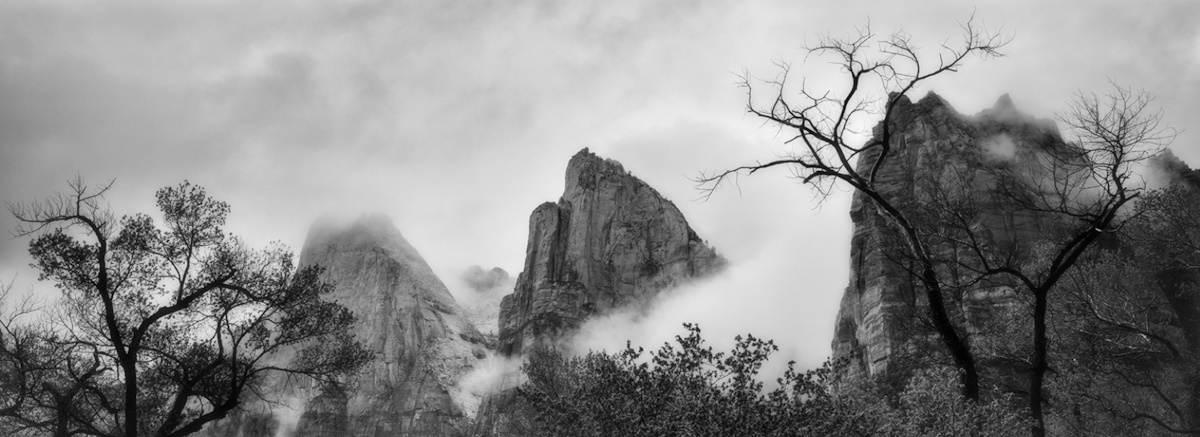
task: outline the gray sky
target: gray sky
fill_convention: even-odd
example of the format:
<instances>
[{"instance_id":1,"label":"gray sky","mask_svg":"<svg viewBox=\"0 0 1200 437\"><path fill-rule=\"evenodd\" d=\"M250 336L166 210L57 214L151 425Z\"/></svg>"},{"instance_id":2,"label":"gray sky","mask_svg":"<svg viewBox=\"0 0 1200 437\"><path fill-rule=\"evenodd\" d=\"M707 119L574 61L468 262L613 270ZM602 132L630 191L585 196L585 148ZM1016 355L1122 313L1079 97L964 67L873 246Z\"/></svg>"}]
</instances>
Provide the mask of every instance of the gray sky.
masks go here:
<instances>
[{"instance_id":1,"label":"gray sky","mask_svg":"<svg viewBox=\"0 0 1200 437\"><path fill-rule=\"evenodd\" d=\"M523 262L528 215L537 204L559 198L567 159L583 147L620 162L677 204L696 230L736 265L726 276L665 298L647 319L609 324L610 337L637 336L652 345L680 332L679 321L698 321L714 342L744 331L778 340L787 358L815 365L827 355L837 304L848 277L848 194L836 194L818 209L812 191L779 172L747 178L702 203L689 178L699 172L769 158L783 149L773 131L745 114L734 74L746 69L758 77L774 77L776 59L795 62L794 73L818 82L834 73L825 61L804 61L803 45L821 34L844 35L870 19L874 31L886 34L902 26L922 47L937 48L970 14L1015 36L1003 59L969 60L965 68L918 91L935 90L963 113L977 113L1005 92L1026 112L1049 118L1075 90L1104 91L1108 78L1155 94L1169 124L1184 130L1172 147L1186 162L1200 163L1192 122L1200 104L1200 4L1193 2L922 2L919 7L892 2L604 1L586 2L381 1L377 2L115 2L13 1L0 3L0 201L31 200L62 189L76 173L93 182L117 180L108 198L118 213L153 212L153 190L188 179L233 206L229 229L258 247L276 239L299 251L309 222L326 213L385 212L456 293L465 287L455 279L468 265L499 266L515 275ZM38 289L25 252L28 240L0 240L0 275L21 289ZM14 221L5 212L0 227L11 229Z\"/></svg>"}]
</instances>

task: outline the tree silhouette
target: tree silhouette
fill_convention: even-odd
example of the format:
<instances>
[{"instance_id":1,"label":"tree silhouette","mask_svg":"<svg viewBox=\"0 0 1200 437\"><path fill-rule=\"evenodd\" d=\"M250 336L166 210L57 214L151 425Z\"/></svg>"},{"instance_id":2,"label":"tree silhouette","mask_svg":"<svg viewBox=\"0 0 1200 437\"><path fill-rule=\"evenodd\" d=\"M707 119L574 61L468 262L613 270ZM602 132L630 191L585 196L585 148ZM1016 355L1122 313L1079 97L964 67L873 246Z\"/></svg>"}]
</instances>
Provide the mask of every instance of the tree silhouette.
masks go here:
<instances>
[{"instance_id":1,"label":"tree silhouette","mask_svg":"<svg viewBox=\"0 0 1200 437\"><path fill-rule=\"evenodd\" d=\"M4 325L12 338L24 338L29 348L16 341L0 342L0 366L35 366L41 371L9 385L16 391L3 393L13 406L0 411L8 426L16 431L52 435L137 436L184 436L201 430L205 424L222 418L249 399L262 396L261 386L269 375L304 375L326 384L336 384L363 365L370 355L347 331L355 317L345 308L320 298L333 287L319 278L319 268L295 269L291 252L279 245L255 251L222 230L230 206L209 197L202 188L185 182L156 192L161 224L143 213L116 219L102 199L111 184L92 188L78 179L69 183L70 191L39 201L7 205L21 223L16 235L33 237L29 248L41 280L51 280L63 294L50 326L36 335ZM54 363L40 359L36 348L52 352Z\"/></svg>"}]
</instances>

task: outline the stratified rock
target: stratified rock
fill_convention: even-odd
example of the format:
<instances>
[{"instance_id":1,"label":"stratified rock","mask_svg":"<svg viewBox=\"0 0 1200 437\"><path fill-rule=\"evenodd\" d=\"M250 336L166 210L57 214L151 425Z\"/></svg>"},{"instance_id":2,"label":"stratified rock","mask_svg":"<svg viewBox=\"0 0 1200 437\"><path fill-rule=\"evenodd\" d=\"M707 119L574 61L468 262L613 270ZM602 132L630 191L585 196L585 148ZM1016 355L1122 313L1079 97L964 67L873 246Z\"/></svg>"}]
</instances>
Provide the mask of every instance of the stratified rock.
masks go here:
<instances>
[{"instance_id":1,"label":"stratified rock","mask_svg":"<svg viewBox=\"0 0 1200 437\"><path fill-rule=\"evenodd\" d=\"M930 93L915 105L903 96L892 114L892 149L877 175L876 190L919 227L928 227L931 212L925 210L926 201L937 196L965 199L974 209L977 235L985 239L980 244L1002 246L1010 253L1024 253L1045 235L1039 213L1012 207L989 193L995 193L997 172L1037 173L1039 167L1033 164L1047 150L1064 144L1053 122L1031 118L1018 112L1007 95L1001 97L994 107L972 117L959 114L936 94ZM850 358L852 371L875 375L887 369L890 358L913 345L914 341L929 340L935 335L924 320L927 308L923 285L909 272L916 268L895 226L865 194L855 192L850 213L854 226L851 248L851 278L841 302L832 347L835 358ZM1005 319L1013 316L1019 306L1013 284L998 280L981 282L959 287L946 286L948 309L957 326L962 327L974 345L1002 335ZM858 159L856 170L867 175L881 150L874 147ZM949 261L964 255L936 245L930 248L935 259ZM941 273L948 278L955 278L956 273L948 270ZM882 135L882 126L877 126L874 135Z\"/></svg>"},{"instance_id":2,"label":"stratified rock","mask_svg":"<svg viewBox=\"0 0 1200 437\"><path fill-rule=\"evenodd\" d=\"M588 317L638 302L646 302L663 290L691 278L709 274L724 265L724 260L689 227L681 212L652 188L629 173L617 161L602 159L584 149L570 159L567 169L565 191L558 203L545 203L536 208L530 217L529 234L524 270L519 276L513 293L501 302L499 351L506 355L516 355L535 342L556 339L578 327Z\"/></svg>"}]
</instances>

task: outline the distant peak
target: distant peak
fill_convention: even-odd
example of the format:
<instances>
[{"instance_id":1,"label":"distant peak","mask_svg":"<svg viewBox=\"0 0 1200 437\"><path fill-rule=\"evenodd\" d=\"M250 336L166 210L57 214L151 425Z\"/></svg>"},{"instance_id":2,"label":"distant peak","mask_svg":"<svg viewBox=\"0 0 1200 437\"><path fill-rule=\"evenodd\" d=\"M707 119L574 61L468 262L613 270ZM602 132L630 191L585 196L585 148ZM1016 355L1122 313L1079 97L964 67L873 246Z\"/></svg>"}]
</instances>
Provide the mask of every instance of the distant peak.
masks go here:
<instances>
[{"instance_id":1,"label":"distant peak","mask_svg":"<svg viewBox=\"0 0 1200 437\"><path fill-rule=\"evenodd\" d=\"M934 91L930 91L916 103L918 104L916 105L928 108L935 107L940 107L951 108L950 104L943 98Z\"/></svg>"},{"instance_id":2,"label":"distant peak","mask_svg":"<svg viewBox=\"0 0 1200 437\"><path fill-rule=\"evenodd\" d=\"M329 232L342 232L354 228L381 229L385 230L392 229L396 229L394 223L390 217L382 213L376 212L374 213L364 213L356 217L342 216L330 214L319 217L310 228L312 230L319 230Z\"/></svg>"},{"instance_id":3,"label":"distant peak","mask_svg":"<svg viewBox=\"0 0 1200 437\"><path fill-rule=\"evenodd\" d=\"M1009 94L1006 93L1000 96L993 106L993 110L1016 110L1015 106Z\"/></svg>"}]
</instances>

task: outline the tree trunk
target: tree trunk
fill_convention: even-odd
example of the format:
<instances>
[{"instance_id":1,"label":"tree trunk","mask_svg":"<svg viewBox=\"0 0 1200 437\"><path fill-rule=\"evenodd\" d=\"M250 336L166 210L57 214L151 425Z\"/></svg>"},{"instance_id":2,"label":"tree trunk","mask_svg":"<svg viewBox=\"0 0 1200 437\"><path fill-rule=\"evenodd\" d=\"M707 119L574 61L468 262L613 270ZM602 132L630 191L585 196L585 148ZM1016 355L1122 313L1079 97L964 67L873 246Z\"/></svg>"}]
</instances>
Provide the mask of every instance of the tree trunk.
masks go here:
<instances>
[{"instance_id":1,"label":"tree trunk","mask_svg":"<svg viewBox=\"0 0 1200 437\"><path fill-rule=\"evenodd\" d=\"M139 422L137 403L138 403L137 388L138 386L136 364L136 357L131 353L122 364L123 371L125 379L124 383L125 387L125 403L124 407L125 421L125 437L138 437Z\"/></svg>"},{"instance_id":2,"label":"tree trunk","mask_svg":"<svg viewBox=\"0 0 1200 437\"><path fill-rule=\"evenodd\" d=\"M979 396L979 377L975 362L968 346L954 328L946 311L941 289L931 265L926 263L923 274L923 280L927 293L927 298L929 302L929 312L935 328L953 357L959 370L963 397L973 401L977 400Z\"/></svg>"},{"instance_id":3,"label":"tree trunk","mask_svg":"<svg viewBox=\"0 0 1200 437\"><path fill-rule=\"evenodd\" d=\"M1034 290L1035 301L1034 314L1034 326L1033 339L1034 347L1031 370L1029 393L1029 406L1032 420L1031 427L1031 433L1033 437L1045 437L1045 428L1043 408L1044 396L1043 389L1044 377L1048 368L1047 359L1047 350L1048 344L1046 331L1047 294L1046 290Z\"/></svg>"},{"instance_id":4,"label":"tree trunk","mask_svg":"<svg viewBox=\"0 0 1200 437\"><path fill-rule=\"evenodd\" d=\"M860 188L900 229L913 257L920 262L922 270L921 279L926 290L926 295L929 306L929 313L935 329L952 356L960 372L960 379L964 398L974 401L979 398L979 375L970 347L954 327L947 312L940 285L934 265L916 231L900 211L885 200L875 191Z\"/></svg>"}]
</instances>

